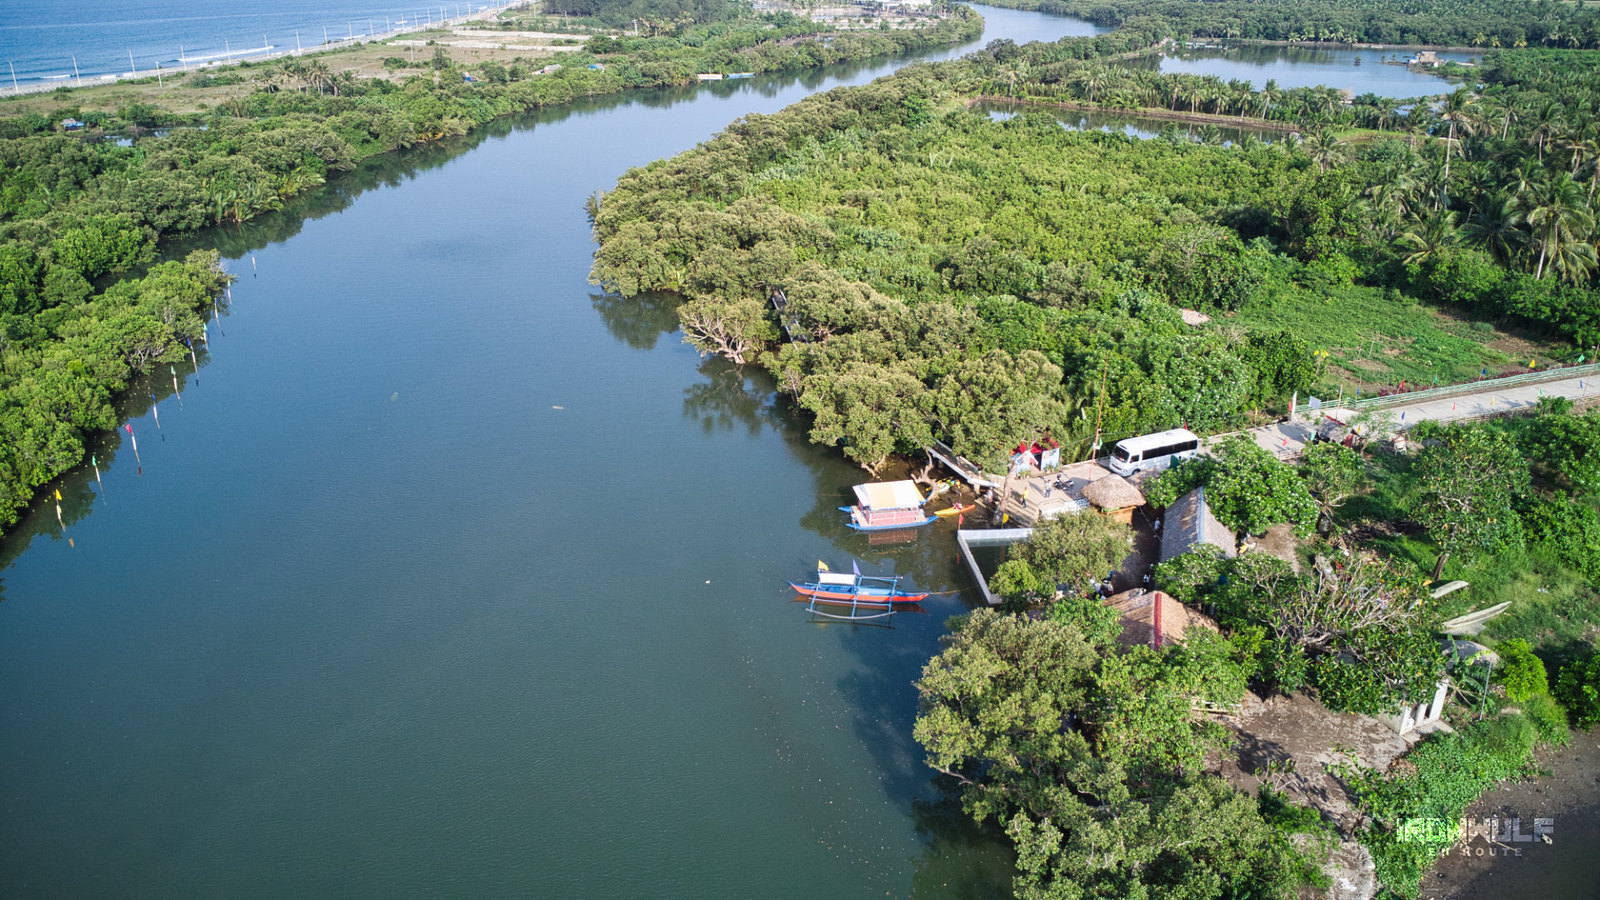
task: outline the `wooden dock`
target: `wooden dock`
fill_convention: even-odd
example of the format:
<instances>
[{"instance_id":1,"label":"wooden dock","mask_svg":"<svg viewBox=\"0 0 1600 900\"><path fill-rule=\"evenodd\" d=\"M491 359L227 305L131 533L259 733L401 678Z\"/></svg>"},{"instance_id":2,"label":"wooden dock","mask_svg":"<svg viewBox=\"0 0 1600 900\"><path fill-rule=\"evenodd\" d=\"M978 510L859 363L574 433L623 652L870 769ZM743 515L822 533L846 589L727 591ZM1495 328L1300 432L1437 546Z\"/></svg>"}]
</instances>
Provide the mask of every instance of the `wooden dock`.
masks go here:
<instances>
[{"instance_id":1,"label":"wooden dock","mask_svg":"<svg viewBox=\"0 0 1600 900\"><path fill-rule=\"evenodd\" d=\"M1090 506L1082 491L1091 483L1112 474L1104 465L1104 460L1070 463L1046 472L1030 471L1010 477L982 471L977 465L955 453L948 445L937 442L926 449L931 458L943 464L973 487L991 508L998 501L997 517L1005 520L996 524L1031 527L1042 519L1086 510Z\"/></svg>"}]
</instances>

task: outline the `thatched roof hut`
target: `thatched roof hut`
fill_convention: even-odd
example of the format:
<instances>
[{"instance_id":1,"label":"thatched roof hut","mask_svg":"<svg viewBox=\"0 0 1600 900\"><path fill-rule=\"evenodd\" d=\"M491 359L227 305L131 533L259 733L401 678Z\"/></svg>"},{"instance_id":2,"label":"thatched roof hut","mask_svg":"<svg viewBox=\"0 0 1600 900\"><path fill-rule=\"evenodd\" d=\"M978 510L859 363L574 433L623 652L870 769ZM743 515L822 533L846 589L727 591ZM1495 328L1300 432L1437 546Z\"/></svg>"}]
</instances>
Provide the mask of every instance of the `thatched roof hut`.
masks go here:
<instances>
[{"instance_id":1,"label":"thatched roof hut","mask_svg":"<svg viewBox=\"0 0 1600 900\"><path fill-rule=\"evenodd\" d=\"M1092 482L1083 489L1083 497L1097 507L1108 510L1115 510L1140 506L1146 502L1142 492L1125 479L1116 475L1108 475Z\"/></svg>"},{"instance_id":2,"label":"thatched roof hut","mask_svg":"<svg viewBox=\"0 0 1600 900\"><path fill-rule=\"evenodd\" d=\"M1109 598L1108 603L1118 614L1122 629L1119 640L1124 646L1142 645L1157 648L1182 641L1186 633L1195 628L1204 628L1214 632L1218 630L1215 622L1197 611L1189 609L1175 599L1160 591L1129 590Z\"/></svg>"}]
</instances>

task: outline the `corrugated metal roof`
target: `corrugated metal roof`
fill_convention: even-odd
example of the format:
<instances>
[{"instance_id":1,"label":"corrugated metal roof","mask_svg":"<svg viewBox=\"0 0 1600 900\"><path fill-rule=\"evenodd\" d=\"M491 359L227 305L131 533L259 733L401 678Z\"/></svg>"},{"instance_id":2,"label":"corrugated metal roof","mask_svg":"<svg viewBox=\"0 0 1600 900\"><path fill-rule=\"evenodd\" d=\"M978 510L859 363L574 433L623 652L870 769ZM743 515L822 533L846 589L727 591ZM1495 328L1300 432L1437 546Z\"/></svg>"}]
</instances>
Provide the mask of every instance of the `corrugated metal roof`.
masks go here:
<instances>
[{"instance_id":1,"label":"corrugated metal roof","mask_svg":"<svg viewBox=\"0 0 1600 900\"><path fill-rule=\"evenodd\" d=\"M879 510L900 509L920 507L925 500L913 481L901 481L863 484L854 486L854 491L861 506L869 510Z\"/></svg>"}]
</instances>

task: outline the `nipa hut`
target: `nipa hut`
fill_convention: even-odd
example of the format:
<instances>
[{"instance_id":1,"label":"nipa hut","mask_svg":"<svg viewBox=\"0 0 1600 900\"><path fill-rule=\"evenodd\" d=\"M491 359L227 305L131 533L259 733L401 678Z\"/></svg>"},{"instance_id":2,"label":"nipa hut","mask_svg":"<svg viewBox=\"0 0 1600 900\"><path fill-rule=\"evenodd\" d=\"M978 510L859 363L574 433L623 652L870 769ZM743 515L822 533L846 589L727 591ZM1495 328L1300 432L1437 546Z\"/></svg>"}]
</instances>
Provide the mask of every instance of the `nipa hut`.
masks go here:
<instances>
[{"instance_id":1,"label":"nipa hut","mask_svg":"<svg viewBox=\"0 0 1600 900\"><path fill-rule=\"evenodd\" d=\"M1118 614L1122 629L1119 640L1125 647L1143 645L1157 649L1183 640L1186 632L1198 627L1216 632L1217 626L1209 617L1188 608L1175 599L1160 591L1129 590L1111 597L1107 602Z\"/></svg>"},{"instance_id":2,"label":"nipa hut","mask_svg":"<svg viewBox=\"0 0 1600 900\"><path fill-rule=\"evenodd\" d=\"M1127 524L1131 523L1133 509L1145 503L1145 498L1137 488L1120 476L1109 474L1088 484L1083 490L1083 497L1114 520Z\"/></svg>"}]
</instances>

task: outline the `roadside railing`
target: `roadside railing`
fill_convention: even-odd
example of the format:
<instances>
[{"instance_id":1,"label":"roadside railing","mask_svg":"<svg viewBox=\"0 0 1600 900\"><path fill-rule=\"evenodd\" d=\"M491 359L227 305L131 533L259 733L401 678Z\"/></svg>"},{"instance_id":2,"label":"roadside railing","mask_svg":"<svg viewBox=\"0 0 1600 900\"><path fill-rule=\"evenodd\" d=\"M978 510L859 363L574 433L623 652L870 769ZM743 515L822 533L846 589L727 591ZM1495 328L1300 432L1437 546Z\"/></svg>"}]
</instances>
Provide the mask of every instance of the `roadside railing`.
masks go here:
<instances>
[{"instance_id":1,"label":"roadside railing","mask_svg":"<svg viewBox=\"0 0 1600 900\"><path fill-rule=\"evenodd\" d=\"M1486 391L1509 387L1582 377L1588 375L1600 376L1600 363L1591 363L1502 377L1412 391L1337 401L1321 400L1321 408L1341 408L1355 411Z\"/></svg>"}]
</instances>

